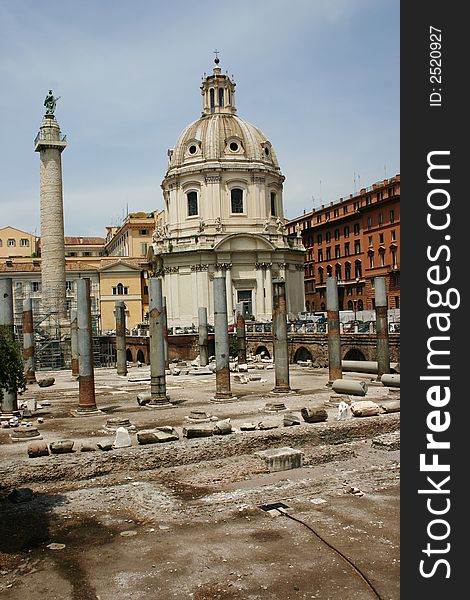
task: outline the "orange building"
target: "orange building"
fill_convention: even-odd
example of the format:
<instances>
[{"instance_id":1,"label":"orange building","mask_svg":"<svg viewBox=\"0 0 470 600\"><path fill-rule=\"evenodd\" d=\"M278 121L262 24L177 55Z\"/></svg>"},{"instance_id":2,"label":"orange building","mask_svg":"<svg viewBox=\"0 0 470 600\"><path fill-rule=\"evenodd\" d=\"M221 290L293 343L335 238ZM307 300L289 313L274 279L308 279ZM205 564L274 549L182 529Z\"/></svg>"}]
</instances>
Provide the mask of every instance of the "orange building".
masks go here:
<instances>
[{"instance_id":1,"label":"orange building","mask_svg":"<svg viewBox=\"0 0 470 600\"><path fill-rule=\"evenodd\" d=\"M374 293L374 277L386 276L388 299L388 308L400 308L400 174L362 189L359 193L321 207L287 222L288 235L295 236L300 226L303 242L306 249L305 268L305 310L309 312L326 310L326 277L335 275L338 281L340 310L369 310L375 308Z\"/></svg>"}]
</instances>

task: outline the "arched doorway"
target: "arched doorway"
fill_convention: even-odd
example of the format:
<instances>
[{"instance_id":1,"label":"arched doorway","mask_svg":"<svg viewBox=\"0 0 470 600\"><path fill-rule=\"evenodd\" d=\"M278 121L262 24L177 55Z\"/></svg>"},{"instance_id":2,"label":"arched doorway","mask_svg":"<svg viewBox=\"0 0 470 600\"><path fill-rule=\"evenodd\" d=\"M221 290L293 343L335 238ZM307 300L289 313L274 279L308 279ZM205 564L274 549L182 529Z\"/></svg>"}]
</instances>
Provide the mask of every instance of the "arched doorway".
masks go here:
<instances>
[{"instance_id":1,"label":"arched doorway","mask_svg":"<svg viewBox=\"0 0 470 600\"><path fill-rule=\"evenodd\" d=\"M255 355L262 355L263 358L271 358L270 354L268 350L265 346L259 346L256 348Z\"/></svg>"},{"instance_id":2,"label":"arched doorway","mask_svg":"<svg viewBox=\"0 0 470 600\"><path fill-rule=\"evenodd\" d=\"M356 348L351 348L353 349L348 350L345 355L343 360L360 361L365 361L366 359L364 355L361 351Z\"/></svg>"},{"instance_id":3,"label":"arched doorway","mask_svg":"<svg viewBox=\"0 0 470 600\"><path fill-rule=\"evenodd\" d=\"M136 357L137 362L139 362L143 364L145 363L145 357L143 352L140 348L137 353L137 359Z\"/></svg>"},{"instance_id":4,"label":"arched doorway","mask_svg":"<svg viewBox=\"0 0 470 600\"><path fill-rule=\"evenodd\" d=\"M301 347L296 350L294 357L294 363L298 362L299 361L305 361L309 360L312 361L313 359L311 352L305 347Z\"/></svg>"},{"instance_id":5,"label":"arched doorway","mask_svg":"<svg viewBox=\"0 0 470 600\"><path fill-rule=\"evenodd\" d=\"M127 349L126 352L126 361L129 362L133 362L133 360L132 353L130 349Z\"/></svg>"}]
</instances>

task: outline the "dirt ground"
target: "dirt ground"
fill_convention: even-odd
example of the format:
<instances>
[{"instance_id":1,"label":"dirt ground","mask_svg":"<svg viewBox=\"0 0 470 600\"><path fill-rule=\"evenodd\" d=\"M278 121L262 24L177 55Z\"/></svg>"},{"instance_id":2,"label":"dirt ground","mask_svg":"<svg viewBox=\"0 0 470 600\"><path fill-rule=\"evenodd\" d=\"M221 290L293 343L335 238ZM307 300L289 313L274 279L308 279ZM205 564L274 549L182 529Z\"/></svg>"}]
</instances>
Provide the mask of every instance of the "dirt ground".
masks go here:
<instances>
[{"instance_id":1,"label":"dirt ground","mask_svg":"<svg viewBox=\"0 0 470 600\"><path fill-rule=\"evenodd\" d=\"M130 382L148 375L148 368L131 368L128 378L117 377L113 369L96 369L96 403L103 413L92 417L72 417L70 413L78 405L78 384L68 371L51 373L57 380L51 388L29 387L24 397L49 402L31 420L46 441L73 439L75 453L28 459L26 442L11 442L9 429L0 429L0 593L6 600L108 600L185 598L195 600L266 599L399 600L399 450L372 444L379 434L399 432L399 413L336 421L337 411L325 370L292 367L291 386L296 392L282 397L271 395L273 371L249 371L262 376L262 381L231 385L238 401L220 404L210 402L216 383L213 375L167 377L168 392L175 405L162 411L137 406L136 394L149 389L149 382ZM138 430L163 425L175 426L181 441L139 446L133 432L131 448L80 453L80 445L114 438L105 428L108 418L129 418ZM180 434L192 410L203 410L221 419L230 418L236 433L186 441ZM283 413L265 413L266 402L282 402L297 415L304 406L323 405L328 411L328 422L282 428ZM261 449L286 446L304 451L304 467L271 473L264 461L255 454ZM273 421L281 427L265 431L238 431L242 422ZM8 497L12 490L24 487L32 489L32 499L14 504ZM390 398L397 395L371 383L366 399ZM286 505L285 514L261 510L260 506L280 502ZM348 374L344 376L369 379L374 376Z\"/></svg>"}]
</instances>

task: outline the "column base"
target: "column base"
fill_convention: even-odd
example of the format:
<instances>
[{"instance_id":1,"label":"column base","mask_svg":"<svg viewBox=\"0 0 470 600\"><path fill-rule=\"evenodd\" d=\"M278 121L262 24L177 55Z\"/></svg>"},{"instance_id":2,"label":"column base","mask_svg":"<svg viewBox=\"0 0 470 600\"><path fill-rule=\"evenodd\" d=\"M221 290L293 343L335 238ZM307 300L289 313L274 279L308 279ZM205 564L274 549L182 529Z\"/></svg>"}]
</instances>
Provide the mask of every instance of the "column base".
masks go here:
<instances>
[{"instance_id":1,"label":"column base","mask_svg":"<svg viewBox=\"0 0 470 600\"><path fill-rule=\"evenodd\" d=\"M293 391L289 386L289 388L285 388L275 387L268 393L275 395L291 394L295 394L297 392Z\"/></svg>"},{"instance_id":2,"label":"column base","mask_svg":"<svg viewBox=\"0 0 470 600\"><path fill-rule=\"evenodd\" d=\"M231 394L226 394L228 393L223 394L219 393L221 394L217 394L208 400L212 403L228 403L238 401L238 397L234 396Z\"/></svg>"},{"instance_id":3,"label":"column base","mask_svg":"<svg viewBox=\"0 0 470 600\"><path fill-rule=\"evenodd\" d=\"M148 403L144 404L144 408L151 409L165 409L173 407L173 405L170 401L168 396L163 396L153 397Z\"/></svg>"},{"instance_id":4,"label":"column base","mask_svg":"<svg viewBox=\"0 0 470 600\"><path fill-rule=\"evenodd\" d=\"M71 411L71 415L75 417L81 417L96 416L105 413L96 407L92 408L78 408Z\"/></svg>"}]
</instances>

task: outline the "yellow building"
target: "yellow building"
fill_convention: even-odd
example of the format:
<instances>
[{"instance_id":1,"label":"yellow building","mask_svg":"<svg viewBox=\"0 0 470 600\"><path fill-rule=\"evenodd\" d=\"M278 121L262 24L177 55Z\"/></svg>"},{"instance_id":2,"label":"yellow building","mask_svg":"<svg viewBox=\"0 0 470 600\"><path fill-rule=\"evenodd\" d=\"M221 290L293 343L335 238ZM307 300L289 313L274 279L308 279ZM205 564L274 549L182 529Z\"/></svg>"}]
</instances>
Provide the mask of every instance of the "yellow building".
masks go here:
<instances>
[{"instance_id":1,"label":"yellow building","mask_svg":"<svg viewBox=\"0 0 470 600\"><path fill-rule=\"evenodd\" d=\"M10 226L6 226L1 228L0 229L0 258L27 257L36 256L38 249L38 237L34 235Z\"/></svg>"},{"instance_id":2,"label":"yellow building","mask_svg":"<svg viewBox=\"0 0 470 600\"><path fill-rule=\"evenodd\" d=\"M148 290L139 261L134 259L119 260L111 260L109 256L106 260L102 260L99 268L101 329L104 333L115 329L115 300L124 300L126 309L126 328L130 330L136 327L144 321L145 314L148 310Z\"/></svg>"},{"instance_id":3,"label":"yellow building","mask_svg":"<svg viewBox=\"0 0 470 600\"><path fill-rule=\"evenodd\" d=\"M150 213L138 212L136 213L130 213L119 227L107 227L108 232L106 237L105 252L108 256L135 257L146 257L148 249L152 242L152 235L155 229L157 213L153 212Z\"/></svg>"}]
</instances>

